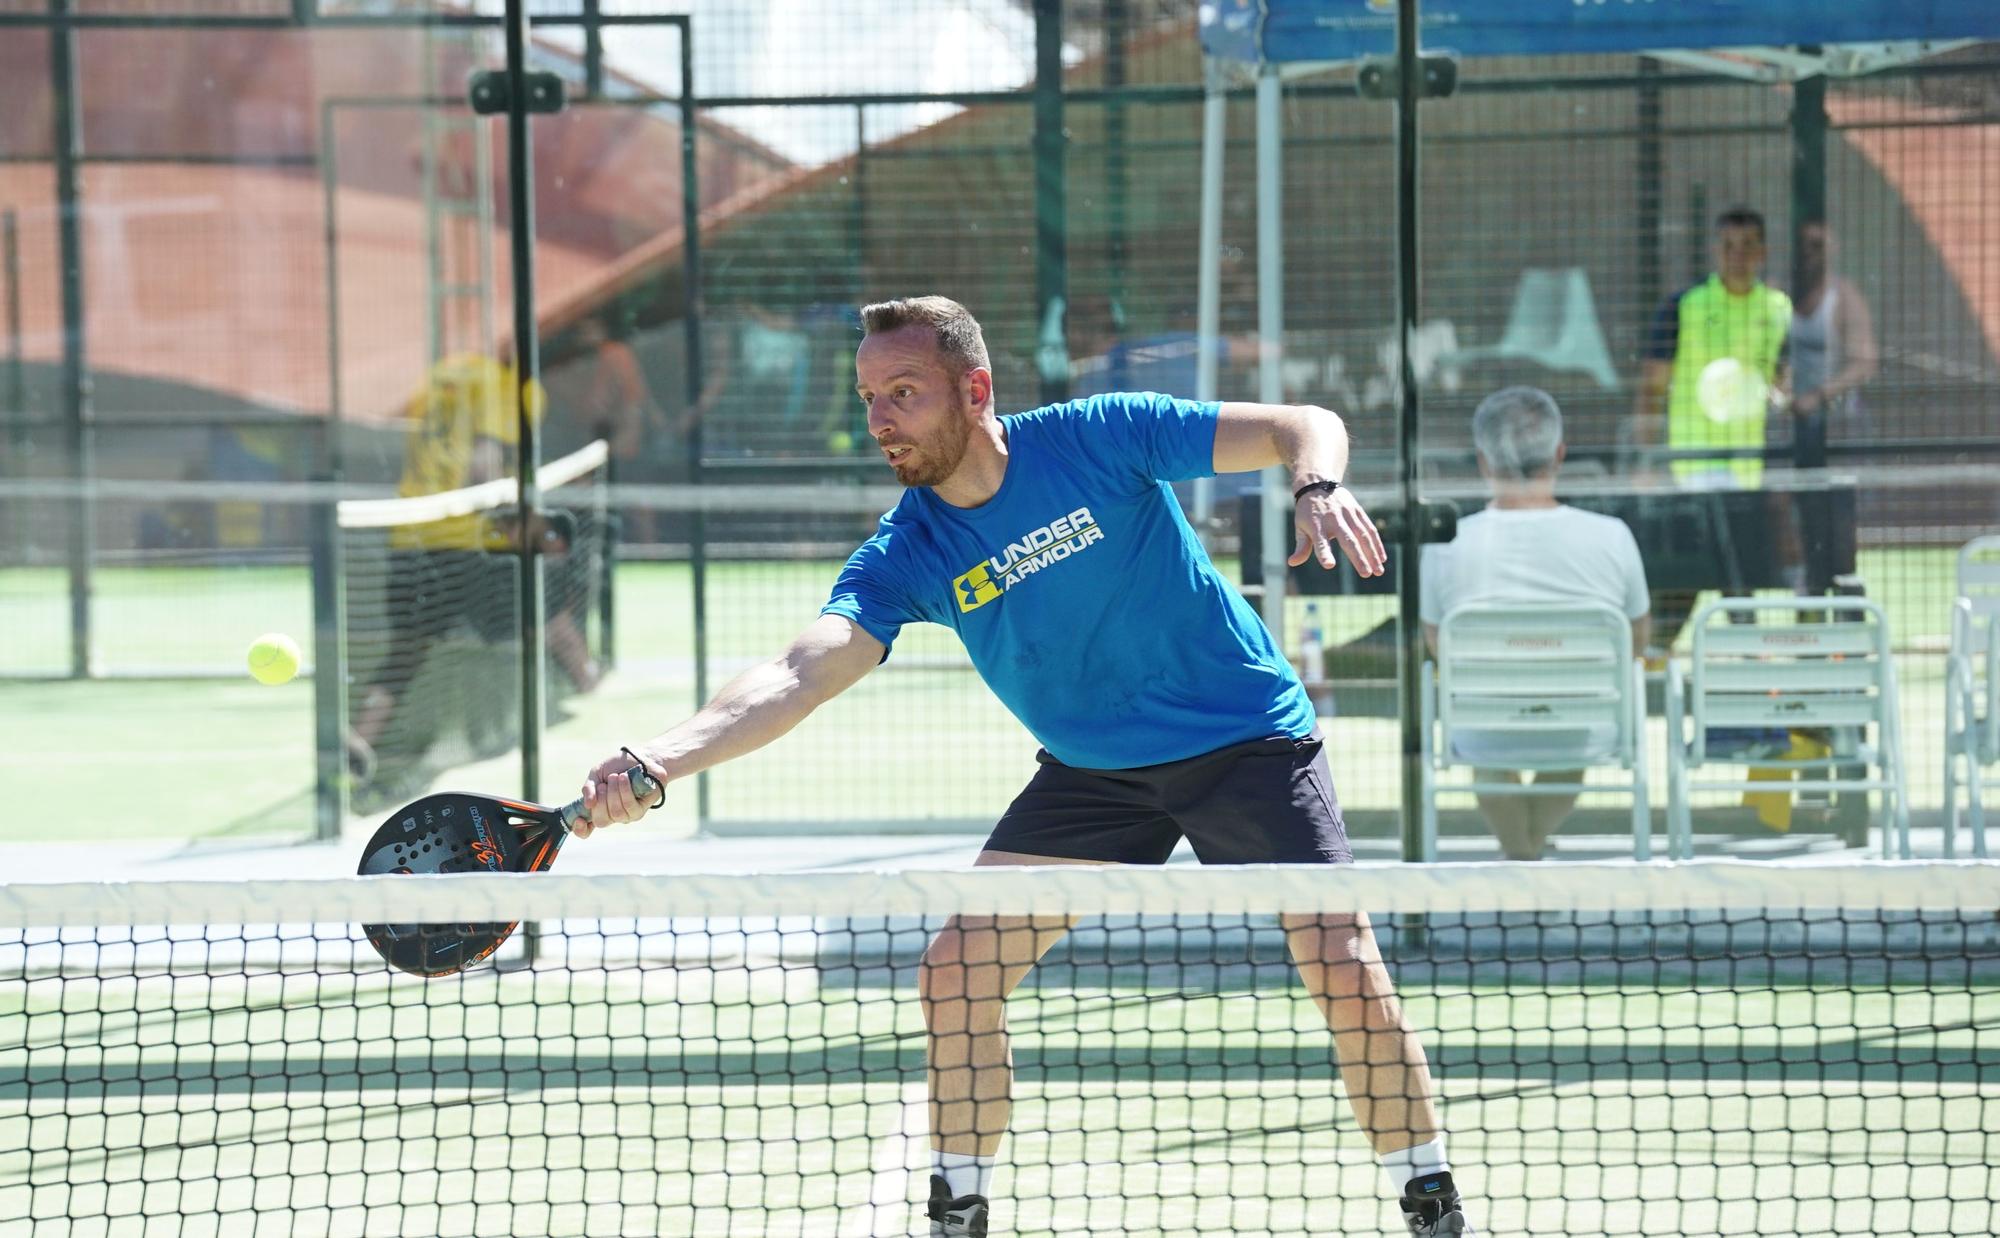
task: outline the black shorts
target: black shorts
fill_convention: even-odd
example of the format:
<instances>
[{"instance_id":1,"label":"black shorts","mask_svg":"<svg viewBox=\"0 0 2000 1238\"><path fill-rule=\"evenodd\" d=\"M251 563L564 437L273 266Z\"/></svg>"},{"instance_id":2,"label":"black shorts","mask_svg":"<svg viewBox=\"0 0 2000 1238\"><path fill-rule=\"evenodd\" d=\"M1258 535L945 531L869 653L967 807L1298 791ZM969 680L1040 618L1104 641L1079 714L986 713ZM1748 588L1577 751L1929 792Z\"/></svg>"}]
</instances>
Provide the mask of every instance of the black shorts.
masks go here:
<instances>
[{"instance_id":1,"label":"black shorts","mask_svg":"<svg viewBox=\"0 0 2000 1238\"><path fill-rule=\"evenodd\" d=\"M1180 761L1123 770L1084 769L1064 765L1045 751L1037 753L1040 769L1006 811L986 843L986 849L1058 858L1137 864L1163 864L1183 836L1203 863L1351 863L1353 859L1320 738L1294 739L1277 737L1246 742Z\"/></svg>"}]
</instances>

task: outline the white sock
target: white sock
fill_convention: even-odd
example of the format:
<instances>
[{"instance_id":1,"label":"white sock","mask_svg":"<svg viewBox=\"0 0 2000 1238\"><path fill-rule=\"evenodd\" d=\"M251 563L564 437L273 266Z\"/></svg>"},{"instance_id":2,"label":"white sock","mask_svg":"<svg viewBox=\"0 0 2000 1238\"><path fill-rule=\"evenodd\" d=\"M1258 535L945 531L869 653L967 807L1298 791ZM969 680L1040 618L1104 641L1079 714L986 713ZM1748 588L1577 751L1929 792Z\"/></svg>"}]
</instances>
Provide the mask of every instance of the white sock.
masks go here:
<instances>
[{"instance_id":1,"label":"white sock","mask_svg":"<svg viewBox=\"0 0 2000 1238\"><path fill-rule=\"evenodd\" d=\"M1438 1172L1449 1172L1450 1166L1446 1158L1444 1138L1441 1133L1428 1142L1382 1154L1380 1159L1396 1193L1400 1195L1407 1184L1416 1177Z\"/></svg>"},{"instance_id":2,"label":"white sock","mask_svg":"<svg viewBox=\"0 0 2000 1238\"><path fill-rule=\"evenodd\" d=\"M982 1156L933 1151L934 1172L945 1179L948 1188L954 1198L970 1195L989 1197L989 1184L998 1156Z\"/></svg>"}]
</instances>

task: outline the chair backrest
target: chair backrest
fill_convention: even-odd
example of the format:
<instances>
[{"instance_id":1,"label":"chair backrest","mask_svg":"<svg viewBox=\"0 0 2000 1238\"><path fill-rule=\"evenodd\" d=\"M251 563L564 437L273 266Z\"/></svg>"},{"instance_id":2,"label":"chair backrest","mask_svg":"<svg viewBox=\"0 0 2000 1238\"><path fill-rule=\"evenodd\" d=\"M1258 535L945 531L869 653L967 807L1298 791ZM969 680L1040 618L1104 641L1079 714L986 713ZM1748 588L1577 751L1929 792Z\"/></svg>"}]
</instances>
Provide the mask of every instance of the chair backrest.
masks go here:
<instances>
[{"instance_id":1,"label":"chair backrest","mask_svg":"<svg viewBox=\"0 0 2000 1238\"><path fill-rule=\"evenodd\" d=\"M1727 599L1703 605L1694 615L1688 706L1694 719L1697 760L1704 754L1707 727L1769 728L1857 726L1888 721L1894 707L1893 666L1886 616L1878 604L1866 598ZM1824 615L1827 622L1804 622L1807 614Z\"/></svg>"},{"instance_id":2,"label":"chair backrest","mask_svg":"<svg viewBox=\"0 0 2000 1238\"><path fill-rule=\"evenodd\" d=\"M2000 619L2000 533L1971 539L1959 552L1957 567L1957 596L1969 603L1972 621L1968 634L1974 643L1964 652L1976 654L1983 651Z\"/></svg>"},{"instance_id":3,"label":"chair backrest","mask_svg":"<svg viewBox=\"0 0 2000 1238\"><path fill-rule=\"evenodd\" d=\"M1630 621L1616 609L1606 605L1523 605L1469 604L1450 611L1440 624L1438 639L1438 719L1444 730L1439 752L1452 752L1455 735L1476 731L1483 743L1518 744L1524 752L1575 747L1579 764L1629 763L1638 743L1636 695L1639 689L1633 661Z\"/></svg>"},{"instance_id":4,"label":"chair backrest","mask_svg":"<svg viewBox=\"0 0 2000 1238\"><path fill-rule=\"evenodd\" d=\"M1605 389L1617 389L1618 380L1595 305L1587 271L1581 267L1559 268L1528 268L1521 275L1498 350L1499 355L1533 359L1550 368L1590 375Z\"/></svg>"}]
</instances>

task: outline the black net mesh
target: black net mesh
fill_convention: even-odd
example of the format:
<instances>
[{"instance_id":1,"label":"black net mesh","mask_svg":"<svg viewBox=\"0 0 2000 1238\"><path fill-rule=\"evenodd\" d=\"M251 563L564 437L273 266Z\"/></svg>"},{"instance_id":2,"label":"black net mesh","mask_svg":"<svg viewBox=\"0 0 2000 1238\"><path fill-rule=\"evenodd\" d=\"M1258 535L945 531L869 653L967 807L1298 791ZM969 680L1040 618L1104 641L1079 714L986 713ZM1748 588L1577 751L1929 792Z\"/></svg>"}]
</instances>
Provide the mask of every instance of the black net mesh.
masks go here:
<instances>
[{"instance_id":1,"label":"black net mesh","mask_svg":"<svg viewBox=\"0 0 2000 1238\"><path fill-rule=\"evenodd\" d=\"M933 1127L998 1155L988 1192L994 1234L1404 1232L1392 1189L1371 1148L1407 1145L1434 1095L1454 1177L1480 1233L1981 1235L1994 1230L2000 1108L2000 944L1989 869L1938 865L1911 871L1829 867L1658 876L1633 869L1323 870L818 875L764 878L383 879L354 883L124 888L114 895L12 889L5 921L0 950L11 993L0 1019L0 1224L40 1233L881 1234L924 1232ZM388 972L341 913L360 918L547 916L533 966L506 963L431 981ZM1383 965L1355 970L1351 891L1402 892L1373 925ZM282 905L319 924L199 923ZM1253 910L1316 897L1323 910L1280 918ZM1038 950L1046 953L1002 1007L996 994Z\"/></svg>"}]
</instances>

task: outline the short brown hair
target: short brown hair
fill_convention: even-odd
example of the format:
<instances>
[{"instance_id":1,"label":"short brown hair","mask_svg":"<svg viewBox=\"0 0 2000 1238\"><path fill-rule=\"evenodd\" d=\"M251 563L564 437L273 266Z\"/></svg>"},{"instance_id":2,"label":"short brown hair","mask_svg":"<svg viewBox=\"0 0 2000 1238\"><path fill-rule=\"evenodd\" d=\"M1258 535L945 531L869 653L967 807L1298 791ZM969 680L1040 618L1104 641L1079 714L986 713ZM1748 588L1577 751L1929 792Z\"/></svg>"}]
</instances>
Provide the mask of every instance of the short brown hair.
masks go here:
<instances>
[{"instance_id":1,"label":"short brown hair","mask_svg":"<svg viewBox=\"0 0 2000 1238\"><path fill-rule=\"evenodd\" d=\"M1720 212L1716 220L1717 231L1730 227L1754 229L1759 242L1763 243L1766 238L1766 227L1764 215L1750 207L1739 205Z\"/></svg>"},{"instance_id":2,"label":"short brown hair","mask_svg":"<svg viewBox=\"0 0 2000 1238\"><path fill-rule=\"evenodd\" d=\"M934 333L938 348L953 376L958 377L976 368L991 369L990 360L980 325L968 309L954 301L939 294L890 300L867 305L861 311L864 335L891 332L910 325L928 326Z\"/></svg>"}]
</instances>

